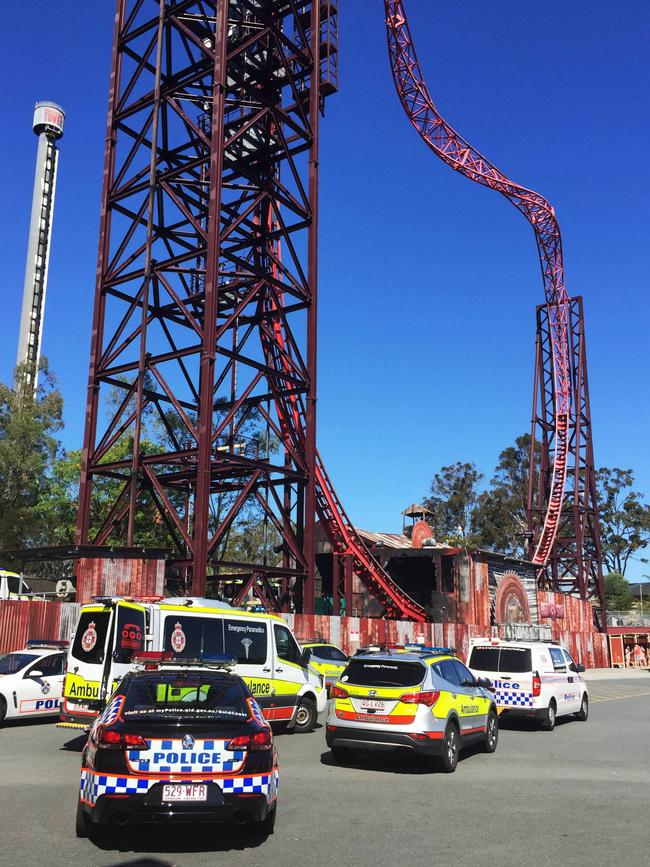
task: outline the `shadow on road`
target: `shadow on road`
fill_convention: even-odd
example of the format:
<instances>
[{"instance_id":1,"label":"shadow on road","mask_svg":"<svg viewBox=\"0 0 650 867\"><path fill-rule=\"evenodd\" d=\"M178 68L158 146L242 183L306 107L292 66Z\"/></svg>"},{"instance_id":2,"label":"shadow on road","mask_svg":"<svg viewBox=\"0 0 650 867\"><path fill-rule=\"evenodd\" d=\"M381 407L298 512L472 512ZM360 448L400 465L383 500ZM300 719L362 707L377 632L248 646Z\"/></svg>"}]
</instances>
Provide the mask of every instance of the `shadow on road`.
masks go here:
<instances>
[{"instance_id":1,"label":"shadow on road","mask_svg":"<svg viewBox=\"0 0 650 867\"><path fill-rule=\"evenodd\" d=\"M329 750L322 753L320 758L321 764L334 767L362 769L363 770L408 775L432 775L444 773L439 760L435 758L430 758L397 751L350 751L349 758L344 761L336 761ZM480 745L472 744L462 750L459 757L459 764L471 757L482 752Z\"/></svg>"}]
</instances>

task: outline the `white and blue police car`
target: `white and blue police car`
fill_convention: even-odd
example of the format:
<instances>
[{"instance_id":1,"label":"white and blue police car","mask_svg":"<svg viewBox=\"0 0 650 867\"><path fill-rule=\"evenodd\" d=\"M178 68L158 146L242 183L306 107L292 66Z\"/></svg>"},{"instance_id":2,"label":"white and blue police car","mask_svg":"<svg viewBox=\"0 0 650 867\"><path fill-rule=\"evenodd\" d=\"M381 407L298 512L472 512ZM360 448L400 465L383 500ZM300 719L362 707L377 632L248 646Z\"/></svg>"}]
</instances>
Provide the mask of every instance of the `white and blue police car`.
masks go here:
<instances>
[{"instance_id":1,"label":"white and blue police car","mask_svg":"<svg viewBox=\"0 0 650 867\"><path fill-rule=\"evenodd\" d=\"M62 696L67 642L49 642L30 639L24 649L0 656L0 725L4 720L15 719L26 719L59 714Z\"/></svg>"}]
</instances>

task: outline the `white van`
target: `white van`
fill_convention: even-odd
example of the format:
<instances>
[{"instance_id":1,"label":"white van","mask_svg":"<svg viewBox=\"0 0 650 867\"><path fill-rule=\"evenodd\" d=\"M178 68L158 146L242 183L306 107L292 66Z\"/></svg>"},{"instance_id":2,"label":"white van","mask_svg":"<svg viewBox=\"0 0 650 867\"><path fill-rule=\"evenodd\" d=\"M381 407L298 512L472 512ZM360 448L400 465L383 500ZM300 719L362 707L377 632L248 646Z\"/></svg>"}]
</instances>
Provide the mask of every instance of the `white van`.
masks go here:
<instances>
[{"instance_id":1,"label":"white van","mask_svg":"<svg viewBox=\"0 0 650 867\"><path fill-rule=\"evenodd\" d=\"M0 600L29 600L31 591L29 586L25 580L17 573L0 569Z\"/></svg>"},{"instance_id":2,"label":"white van","mask_svg":"<svg viewBox=\"0 0 650 867\"><path fill-rule=\"evenodd\" d=\"M300 647L284 620L273 614L243 611L216 600L192 598L146 599L101 597L82 607L68 653L61 719L62 726L86 728L102 709L120 679L131 669L134 656L140 651L168 652L175 657L207 659L226 655L237 660L235 671L245 680L269 722L282 722L297 731L306 732L314 729L318 714L326 709L327 699L321 676L307 666Z\"/></svg>"},{"instance_id":3,"label":"white van","mask_svg":"<svg viewBox=\"0 0 650 867\"><path fill-rule=\"evenodd\" d=\"M499 639L471 639L467 665L474 675L489 678L492 682L499 713L536 719L549 731L554 729L556 717L571 714L584 722L588 716L588 693L586 684L579 674L585 670L584 665L576 664L566 649L555 643L541 642L508 641Z\"/></svg>"}]
</instances>

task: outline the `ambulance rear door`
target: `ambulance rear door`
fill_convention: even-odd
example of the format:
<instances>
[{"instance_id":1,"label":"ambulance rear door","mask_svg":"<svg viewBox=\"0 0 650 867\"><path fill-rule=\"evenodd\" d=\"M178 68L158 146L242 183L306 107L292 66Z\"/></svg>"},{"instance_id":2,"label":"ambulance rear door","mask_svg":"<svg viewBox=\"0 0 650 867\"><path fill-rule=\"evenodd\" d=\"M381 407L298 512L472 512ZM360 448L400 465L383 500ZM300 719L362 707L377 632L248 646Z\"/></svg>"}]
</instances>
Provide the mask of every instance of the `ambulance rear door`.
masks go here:
<instances>
[{"instance_id":1,"label":"ambulance rear door","mask_svg":"<svg viewBox=\"0 0 650 867\"><path fill-rule=\"evenodd\" d=\"M126 601L119 600L115 605L111 631L111 652L110 669L106 674L106 681L104 685L104 690L106 698L112 693L120 680L132 667L132 658L140 651L144 650L147 627L147 610L144 605Z\"/></svg>"},{"instance_id":2,"label":"ambulance rear door","mask_svg":"<svg viewBox=\"0 0 650 867\"><path fill-rule=\"evenodd\" d=\"M65 706L69 706L69 711L84 713L100 700L102 684L104 680L107 661L110 657L109 643L114 610L111 605L98 604L82 606L68 657L64 691Z\"/></svg>"}]
</instances>

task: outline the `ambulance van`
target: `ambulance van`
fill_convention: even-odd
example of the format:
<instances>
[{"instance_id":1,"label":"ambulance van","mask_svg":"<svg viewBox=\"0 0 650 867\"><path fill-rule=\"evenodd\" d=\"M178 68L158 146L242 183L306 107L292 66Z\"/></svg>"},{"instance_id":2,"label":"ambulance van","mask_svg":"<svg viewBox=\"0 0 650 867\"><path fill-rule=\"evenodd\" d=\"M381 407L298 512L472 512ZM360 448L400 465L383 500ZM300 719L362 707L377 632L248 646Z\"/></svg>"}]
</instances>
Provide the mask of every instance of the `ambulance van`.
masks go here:
<instances>
[{"instance_id":1,"label":"ambulance van","mask_svg":"<svg viewBox=\"0 0 650 867\"><path fill-rule=\"evenodd\" d=\"M120 679L132 668L132 660L139 651L169 652L173 658L205 659L228 656L236 660L235 672L244 679L269 722L281 722L297 732L308 732L314 728L319 713L326 709L327 699L322 677L309 668L300 647L283 619L272 614L235 609L220 601L196 598L143 599L101 597L81 607L78 621L68 653L60 726L87 728L103 708Z\"/></svg>"}]
</instances>

